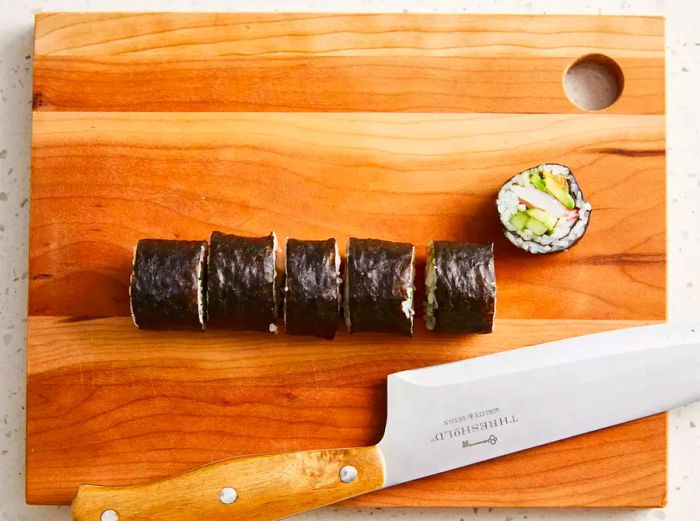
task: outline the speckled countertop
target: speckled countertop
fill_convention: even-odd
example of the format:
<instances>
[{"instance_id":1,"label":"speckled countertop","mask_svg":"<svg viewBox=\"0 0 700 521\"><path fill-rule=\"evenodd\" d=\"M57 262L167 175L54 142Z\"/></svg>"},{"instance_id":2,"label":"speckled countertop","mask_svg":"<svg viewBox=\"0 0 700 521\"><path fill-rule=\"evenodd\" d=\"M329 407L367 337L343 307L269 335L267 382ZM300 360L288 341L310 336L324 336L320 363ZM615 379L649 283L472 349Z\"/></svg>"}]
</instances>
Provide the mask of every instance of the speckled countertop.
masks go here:
<instances>
[{"instance_id":1,"label":"speckled countertop","mask_svg":"<svg viewBox=\"0 0 700 521\"><path fill-rule=\"evenodd\" d=\"M246 1L166 0L147 2L132 0L55 0L0 0L0 515L2 520L69 520L70 516L68 507L27 507L24 503L24 406L27 282L28 204L30 150L32 39L33 14L41 11L84 10L202 10L213 11L242 10L337 11L531 13L664 15L667 19L667 109L669 230L669 320L700 320L700 218L696 204L700 197L700 88L700 3L696 0L568 0L564 2L553 0L490 0L472 1L366 0L351 2L342 0ZM487 509L445 510L388 510L326 509L297 517L301 520L383 520L508 521L527 520L565 521L700 520L700 404L693 405L670 413L669 491L667 508L651 510L519 510Z\"/></svg>"}]
</instances>

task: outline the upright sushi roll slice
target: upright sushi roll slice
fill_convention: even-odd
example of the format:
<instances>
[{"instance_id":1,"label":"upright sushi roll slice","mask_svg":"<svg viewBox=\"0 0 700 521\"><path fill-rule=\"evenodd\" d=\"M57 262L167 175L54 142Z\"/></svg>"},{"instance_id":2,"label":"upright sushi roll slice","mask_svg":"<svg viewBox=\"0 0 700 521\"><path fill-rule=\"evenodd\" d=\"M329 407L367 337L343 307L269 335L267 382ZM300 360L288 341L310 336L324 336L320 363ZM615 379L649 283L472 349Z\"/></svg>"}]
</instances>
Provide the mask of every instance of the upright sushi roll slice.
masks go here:
<instances>
[{"instance_id":1,"label":"upright sushi roll slice","mask_svg":"<svg viewBox=\"0 0 700 521\"><path fill-rule=\"evenodd\" d=\"M568 167L558 164L542 164L518 174L505 183L499 191L497 199L497 208L506 238L517 247L534 254L560 252L568 249L581 239L587 229L591 212L591 204L586 201L574 176Z\"/></svg>"},{"instance_id":2,"label":"upright sushi roll slice","mask_svg":"<svg viewBox=\"0 0 700 521\"><path fill-rule=\"evenodd\" d=\"M207 255L207 241L192 241L143 239L138 242L134 252L134 260L129 289L131 313L135 326L144 329L173 330L190 330L203 331L205 320L205 271Z\"/></svg>"},{"instance_id":3,"label":"upright sushi roll slice","mask_svg":"<svg viewBox=\"0 0 700 521\"><path fill-rule=\"evenodd\" d=\"M245 237L216 231L211 234L207 282L207 326L215 328L277 332L277 315L276 268L277 240L274 232L267 236L259 237Z\"/></svg>"},{"instance_id":4,"label":"upright sushi roll slice","mask_svg":"<svg viewBox=\"0 0 700 521\"><path fill-rule=\"evenodd\" d=\"M333 239L314 241L303 241L289 238L286 242L285 278L284 291L284 314L286 333L294 335L310 335L331 339L335 337L338 321L340 302L340 259L337 242Z\"/></svg>"},{"instance_id":5,"label":"upright sushi roll slice","mask_svg":"<svg viewBox=\"0 0 700 521\"><path fill-rule=\"evenodd\" d=\"M371 239L362 239L350 238L348 246L344 282L344 317L348 331L352 333L370 331L396 333L411 336L413 332L414 303L415 247L409 243L402 243Z\"/></svg>"},{"instance_id":6,"label":"upright sushi roll slice","mask_svg":"<svg viewBox=\"0 0 700 521\"><path fill-rule=\"evenodd\" d=\"M433 241L428 245L425 276L426 298L424 305L425 320L427 329L435 332L458 333L492 333L496 296L493 244L477 244L443 241Z\"/></svg>"}]
</instances>

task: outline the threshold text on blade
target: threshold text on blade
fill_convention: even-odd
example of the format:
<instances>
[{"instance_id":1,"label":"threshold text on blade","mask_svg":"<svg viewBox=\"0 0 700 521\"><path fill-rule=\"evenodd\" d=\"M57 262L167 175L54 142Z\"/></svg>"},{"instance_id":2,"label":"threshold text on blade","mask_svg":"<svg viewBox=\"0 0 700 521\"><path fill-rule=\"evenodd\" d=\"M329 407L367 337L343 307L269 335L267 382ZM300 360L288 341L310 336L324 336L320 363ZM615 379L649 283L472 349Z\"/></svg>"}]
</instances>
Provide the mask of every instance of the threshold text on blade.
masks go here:
<instances>
[{"instance_id":1,"label":"threshold text on blade","mask_svg":"<svg viewBox=\"0 0 700 521\"><path fill-rule=\"evenodd\" d=\"M494 417L480 421L476 421L468 425L464 425L450 429L437 432L430 441L433 442L440 442L452 439L459 438L472 434L501 428L507 425L518 423L519 419L514 415L504 415L502 416ZM445 420L443 423L448 426L451 423L464 422L470 419L476 418L476 415L472 414L466 415Z\"/></svg>"}]
</instances>

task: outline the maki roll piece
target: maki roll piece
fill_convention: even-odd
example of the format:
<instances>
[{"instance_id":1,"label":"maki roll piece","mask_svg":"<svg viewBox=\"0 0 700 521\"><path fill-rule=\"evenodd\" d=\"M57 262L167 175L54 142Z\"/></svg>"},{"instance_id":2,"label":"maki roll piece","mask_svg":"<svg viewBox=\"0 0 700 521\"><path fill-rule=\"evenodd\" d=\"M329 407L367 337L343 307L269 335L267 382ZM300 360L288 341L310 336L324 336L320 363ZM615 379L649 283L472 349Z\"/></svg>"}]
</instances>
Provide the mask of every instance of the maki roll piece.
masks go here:
<instances>
[{"instance_id":1,"label":"maki roll piece","mask_svg":"<svg viewBox=\"0 0 700 521\"><path fill-rule=\"evenodd\" d=\"M543 164L518 174L505 183L499 191L497 199L497 208L506 238L517 247L533 254L551 253L567 250L582 238L588 226L591 212L591 204L585 200L582 192L574 176L568 167L558 164Z\"/></svg>"},{"instance_id":2,"label":"maki roll piece","mask_svg":"<svg viewBox=\"0 0 700 521\"><path fill-rule=\"evenodd\" d=\"M205 315L205 272L207 253L207 241L192 241L141 239L136 246L129 290L132 320L137 327L143 329L174 330L190 330L203 331Z\"/></svg>"},{"instance_id":3,"label":"maki roll piece","mask_svg":"<svg viewBox=\"0 0 700 521\"><path fill-rule=\"evenodd\" d=\"M277 241L275 233L262 237L246 237L214 231L210 239L210 252L208 262L207 289L207 325L213 328L240 330L254 330L277 333L276 268Z\"/></svg>"},{"instance_id":4,"label":"maki roll piece","mask_svg":"<svg viewBox=\"0 0 700 521\"><path fill-rule=\"evenodd\" d=\"M370 331L396 333L411 336L413 332L414 298L414 274L415 247L409 243L401 243L370 239L361 239L351 238L348 246L345 271L344 304L344 316L348 331L352 333Z\"/></svg>"},{"instance_id":5,"label":"maki roll piece","mask_svg":"<svg viewBox=\"0 0 700 521\"><path fill-rule=\"evenodd\" d=\"M428 246L425 277L426 297L424 308L426 326L429 331L452 333L492 333L495 309L496 287L494 267L493 244L477 244L443 241L432 241Z\"/></svg>"},{"instance_id":6,"label":"maki roll piece","mask_svg":"<svg viewBox=\"0 0 700 521\"><path fill-rule=\"evenodd\" d=\"M286 239L286 251L284 297L284 316L287 334L298 335L310 335L331 339L335 337L338 321L340 301L340 258L336 239L305 241L293 239Z\"/></svg>"}]
</instances>

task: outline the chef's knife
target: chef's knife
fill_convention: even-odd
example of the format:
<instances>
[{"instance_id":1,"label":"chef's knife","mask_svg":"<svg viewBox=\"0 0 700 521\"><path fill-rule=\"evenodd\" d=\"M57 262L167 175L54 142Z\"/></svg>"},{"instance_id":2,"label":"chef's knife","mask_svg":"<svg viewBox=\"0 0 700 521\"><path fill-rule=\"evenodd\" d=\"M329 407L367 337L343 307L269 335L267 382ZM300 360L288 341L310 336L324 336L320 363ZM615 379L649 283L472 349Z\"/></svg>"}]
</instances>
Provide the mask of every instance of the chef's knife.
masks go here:
<instances>
[{"instance_id":1,"label":"chef's knife","mask_svg":"<svg viewBox=\"0 0 700 521\"><path fill-rule=\"evenodd\" d=\"M73 502L73 516L76 521L105 521L274 520L387 487L657 413L700 400L700 326L658 325L574 338L442 365L392 374L388 378L388 416L384 437L377 446L242 457L220 461L172 478L145 485L126 487L81 486Z\"/></svg>"}]
</instances>

